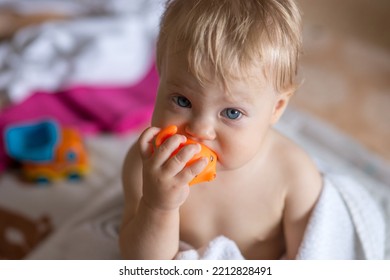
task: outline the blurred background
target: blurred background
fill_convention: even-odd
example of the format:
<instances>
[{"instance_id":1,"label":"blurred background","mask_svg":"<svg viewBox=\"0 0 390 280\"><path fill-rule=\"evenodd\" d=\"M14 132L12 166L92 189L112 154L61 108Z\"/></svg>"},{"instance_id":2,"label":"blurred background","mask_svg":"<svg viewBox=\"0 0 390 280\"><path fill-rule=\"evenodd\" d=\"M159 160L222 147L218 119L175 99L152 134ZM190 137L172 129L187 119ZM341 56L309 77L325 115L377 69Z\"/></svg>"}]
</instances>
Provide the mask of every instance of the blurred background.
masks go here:
<instances>
[{"instance_id":1,"label":"blurred background","mask_svg":"<svg viewBox=\"0 0 390 280\"><path fill-rule=\"evenodd\" d=\"M292 104L301 110L307 111L333 125L354 138L371 151L390 161L390 1L384 0L319 0L315 1L305 0L298 0L304 14L304 44L305 50L302 62L302 68L305 82L293 100Z\"/></svg>"},{"instance_id":2,"label":"blurred background","mask_svg":"<svg viewBox=\"0 0 390 280\"><path fill-rule=\"evenodd\" d=\"M75 173L45 185L25 181L5 151L3 137L0 137L0 259L91 259L118 258L116 234L120 223L122 199L121 172L123 159L129 147L150 119L158 80L154 65L154 47L163 0L0 0L0 132L2 136L10 126L48 117L57 121L60 126L68 126L78 130L85 145L89 164L89 173L75 181ZM304 50L299 70L304 82L292 100L291 105L277 127L302 146L317 159L324 160L335 170L345 173L365 184L390 218L390 0L297 0L303 12ZM74 160L77 154L71 152L66 159ZM99 246L85 247L94 239ZM385 250L390 257L390 241ZM39 139L41 135L36 135L27 139ZM103 243L97 236L105 238ZM108 250L97 252L101 248Z\"/></svg>"}]
</instances>

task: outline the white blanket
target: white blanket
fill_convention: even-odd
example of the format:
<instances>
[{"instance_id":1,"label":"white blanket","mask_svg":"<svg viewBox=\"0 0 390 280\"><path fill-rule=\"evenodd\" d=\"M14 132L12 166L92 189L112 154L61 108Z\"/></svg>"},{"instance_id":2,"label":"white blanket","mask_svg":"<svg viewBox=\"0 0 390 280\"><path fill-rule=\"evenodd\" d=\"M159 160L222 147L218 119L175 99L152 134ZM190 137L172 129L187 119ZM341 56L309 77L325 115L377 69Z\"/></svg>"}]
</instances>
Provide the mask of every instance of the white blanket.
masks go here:
<instances>
[{"instance_id":1,"label":"white blanket","mask_svg":"<svg viewBox=\"0 0 390 280\"><path fill-rule=\"evenodd\" d=\"M385 244L385 227L383 215L366 190L358 184L344 176L326 174L324 178L324 187L310 219L296 259L383 259ZM120 185L119 181L104 192L74 219L70 221L28 257L32 259L120 259L117 241L117 236L123 203ZM181 250L175 258L180 259L244 259L235 243L225 237L221 236L213 240L203 248L192 248L185 244L181 244Z\"/></svg>"}]
</instances>

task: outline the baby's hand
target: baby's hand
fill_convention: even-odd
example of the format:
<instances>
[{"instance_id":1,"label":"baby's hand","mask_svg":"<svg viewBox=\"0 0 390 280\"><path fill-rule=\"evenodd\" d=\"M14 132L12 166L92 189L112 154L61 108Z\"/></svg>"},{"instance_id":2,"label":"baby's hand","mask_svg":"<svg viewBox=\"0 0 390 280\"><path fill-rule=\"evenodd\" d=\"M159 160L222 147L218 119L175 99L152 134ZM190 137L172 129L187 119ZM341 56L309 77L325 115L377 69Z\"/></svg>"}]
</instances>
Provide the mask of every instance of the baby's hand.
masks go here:
<instances>
[{"instance_id":1,"label":"baby's hand","mask_svg":"<svg viewBox=\"0 0 390 280\"><path fill-rule=\"evenodd\" d=\"M171 210L178 209L184 202L188 196L189 192L189 182L205 168L208 162L206 158L202 158L190 165L186 167L186 163L196 154L200 152L201 148L199 144L195 144L187 145L180 149L178 153L171 157L172 153L179 148L180 144L186 143L186 137L177 133L166 140L152 153L152 145L154 138L161 129L152 127L145 130L140 137L138 143L141 153L143 164L143 200L151 208L162 210Z\"/></svg>"}]
</instances>

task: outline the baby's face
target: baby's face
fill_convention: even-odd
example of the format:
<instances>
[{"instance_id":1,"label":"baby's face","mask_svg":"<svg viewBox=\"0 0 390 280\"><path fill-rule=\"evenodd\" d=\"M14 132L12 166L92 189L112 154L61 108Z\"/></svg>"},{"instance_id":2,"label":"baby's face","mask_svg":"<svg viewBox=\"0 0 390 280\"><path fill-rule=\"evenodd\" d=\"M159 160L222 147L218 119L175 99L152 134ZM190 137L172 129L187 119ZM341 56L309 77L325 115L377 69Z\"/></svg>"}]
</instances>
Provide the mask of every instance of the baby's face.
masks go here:
<instances>
[{"instance_id":1,"label":"baby's face","mask_svg":"<svg viewBox=\"0 0 390 280\"><path fill-rule=\"evenodd\" d=\"M180 55L173 55L166 60L161 73L159 89L152 120L152 125L162 128L172 124L178 126L178 133L182 134L209 147L218 154L218 171L240 168L253 160L262 156L263 147L267 142L266 137L273 122L273 113L278 101L278 95L267 80L261 77L262 69L253 69L252 76L257 78L236 79L228 82L229 94L219 82L205 84L202 88L192 74L188 72L185 61Z\"/></svg>"}]
</instances>

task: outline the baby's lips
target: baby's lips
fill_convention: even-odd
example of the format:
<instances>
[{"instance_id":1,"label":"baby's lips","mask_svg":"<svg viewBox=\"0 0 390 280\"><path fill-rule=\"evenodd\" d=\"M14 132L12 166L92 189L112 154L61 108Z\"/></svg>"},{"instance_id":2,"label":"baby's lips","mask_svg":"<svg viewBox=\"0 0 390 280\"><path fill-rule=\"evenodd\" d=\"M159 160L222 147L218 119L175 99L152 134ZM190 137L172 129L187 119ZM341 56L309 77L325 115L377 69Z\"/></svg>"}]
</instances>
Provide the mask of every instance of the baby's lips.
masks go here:
<instances>
[{"instance_id":1,"label":"baby's lips","mask_svg":"<svg viewBox=\"0 0 390 280\"><path fill-rule=\"evenodd\" d=\"M197 160L203 157L208 158L208 164L201 173L196 176L189 184L190 186L199 183L203 182L212 181L216 176L216 169L217 157L216 153L204 145L199 143L201 146L201 151L195 155L192 159L187 162L186 166L190 165ZM167 139L177 133L177 127L174 125L170 125L160 131L156 137L154 143L154 147L157 148ZM188 139L185 143L180 146L171 156L175 155L183 146L196 143L198 142Z\"/></svg>"}]
</instances>

